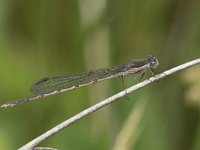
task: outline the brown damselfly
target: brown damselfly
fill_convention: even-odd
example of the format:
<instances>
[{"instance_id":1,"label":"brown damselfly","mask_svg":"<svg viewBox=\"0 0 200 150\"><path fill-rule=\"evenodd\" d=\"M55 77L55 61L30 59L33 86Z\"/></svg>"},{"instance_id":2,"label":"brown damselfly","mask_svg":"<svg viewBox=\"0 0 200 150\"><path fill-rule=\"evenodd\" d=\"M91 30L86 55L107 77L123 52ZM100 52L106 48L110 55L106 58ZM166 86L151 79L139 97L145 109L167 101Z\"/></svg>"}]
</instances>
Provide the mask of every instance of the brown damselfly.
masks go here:
<instances>
[{"instance_id":1,"label":"brown damselfly","mask_svg":"<svg viewBox=\"0 0 200 150\"><path fill-rule=\"evenodd\" d=\"M132 74L139 73L143 78L144 73L149 69L152 73L152 68L156 68L158 65L158 61L154 56L150 55L147 56L149 57L145 60L133 60L121 65L99 69L87 72L85 72L77 74L70 74L59 76L51 77L47 77L40 80L33 84L31 88L31 92L35 95L29 97L13 101L11 101L0 106L3 107L12 107L16 105L24 103L45 97L67 91L79 88L85 86L93 84L109 79L117 77L123 77L127 75Z\"/></svg>"}]
</instances>

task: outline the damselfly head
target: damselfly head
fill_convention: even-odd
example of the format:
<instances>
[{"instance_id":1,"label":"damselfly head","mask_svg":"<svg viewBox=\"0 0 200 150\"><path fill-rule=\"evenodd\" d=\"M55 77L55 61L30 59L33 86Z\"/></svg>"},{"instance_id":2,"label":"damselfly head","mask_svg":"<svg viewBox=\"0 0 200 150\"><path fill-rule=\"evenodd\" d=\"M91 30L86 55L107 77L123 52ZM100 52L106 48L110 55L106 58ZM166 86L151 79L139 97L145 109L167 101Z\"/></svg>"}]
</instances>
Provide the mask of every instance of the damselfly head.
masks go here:
<instances>
[{"instance_id":1,"label":"damselfly head","mask_svg":"<svg viewBox=\"0 0 200 150\"><path fill-rule=\"evenodd\" d=\"M159 64L157 59L152 55L148 55L148 62L150 67L152 68L156 68Z\"/></svg>"}]
</instances>

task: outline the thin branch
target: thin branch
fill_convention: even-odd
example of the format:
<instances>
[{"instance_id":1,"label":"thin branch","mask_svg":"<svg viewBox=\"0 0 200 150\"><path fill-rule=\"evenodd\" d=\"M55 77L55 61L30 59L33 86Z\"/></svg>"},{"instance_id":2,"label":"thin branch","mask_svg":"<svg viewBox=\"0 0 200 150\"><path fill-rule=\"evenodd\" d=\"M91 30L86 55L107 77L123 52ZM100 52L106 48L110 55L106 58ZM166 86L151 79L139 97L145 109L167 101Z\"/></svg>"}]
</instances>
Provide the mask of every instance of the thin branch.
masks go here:
<instances>
[{"instance_id":1,"label":"thin branch","mask_svg":"<svg viewBox=\"0 0 200 150\"><path fill-rule=\"evenodd\" d=\"M159 74L135 85L112 96L90 107L86 109L74 116L65 121L51 129L33 140L28 143L18 150L31 149L33 148L41 142L53 135L65 128L71 124L74 123L80 119L96 111L101 108L102 108L111 103L118 100L122 97L139 89L153 82L157 81L170 75L177 72L192 66L195 65L200 64L200 58L195 60L194 60L178 66Z\"/></svg>"},{"instance_id":2,"label":"thin branch","mask_svg":"<svg viewBox=\"0 0 200 150\"><path fill-rule=\"evenodd\" d=\"M47 147L36 147L31 150L58 150L58 149Z\"/></svg>"}]
</instances>

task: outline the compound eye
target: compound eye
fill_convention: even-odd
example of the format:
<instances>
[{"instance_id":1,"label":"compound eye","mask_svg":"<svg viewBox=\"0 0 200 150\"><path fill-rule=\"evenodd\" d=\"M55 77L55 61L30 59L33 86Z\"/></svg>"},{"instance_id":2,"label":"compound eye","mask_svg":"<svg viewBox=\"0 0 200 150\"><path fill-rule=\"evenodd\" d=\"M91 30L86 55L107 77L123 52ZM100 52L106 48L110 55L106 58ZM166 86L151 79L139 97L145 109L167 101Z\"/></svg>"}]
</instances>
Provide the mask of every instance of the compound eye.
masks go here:
<instances>
[{"instance_id":1,"label":"compound eye","mask_svg":"<svg viewBox=\"0 0 200 150\"><path fill-rule=\"evenodd\" d=\"M157 63L154 61L152 63L151 61L151 66L153 66Z\"/></svg>"}]
</instances>

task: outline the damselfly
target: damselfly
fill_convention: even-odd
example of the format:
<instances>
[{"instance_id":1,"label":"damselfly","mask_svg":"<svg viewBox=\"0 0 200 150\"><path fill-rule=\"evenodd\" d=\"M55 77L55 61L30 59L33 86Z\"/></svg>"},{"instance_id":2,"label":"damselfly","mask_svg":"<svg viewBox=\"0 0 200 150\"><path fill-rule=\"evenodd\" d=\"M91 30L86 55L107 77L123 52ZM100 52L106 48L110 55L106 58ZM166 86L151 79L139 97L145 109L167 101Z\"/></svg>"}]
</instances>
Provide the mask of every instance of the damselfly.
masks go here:
<instances>
[{"instance_id":1,"label":"damselfly","mask_svg":"<svg viewBox=\"0 0 200 150\"><path fill-rule=\"evenodd\" d=\"M29 97L9 102L5 104L1 105L1 107L12 107L16 105L24 103L45 97L67 91L79 88L88 85L94 84L104 80L113 78L118 77L123 77L129 74L137 73L141 74L142 77L146 71L149 70L152 72L152 68L156 68L159 64L157 59L153 56L148 54L148 58L145 60L133 60L121 65L99 69L87 72L85 72L77 74L70 74L59 76L51 77L47 77L40 80L33 84L31 88L31 92L35 95Z\"/></svg>"}]
</instances>

